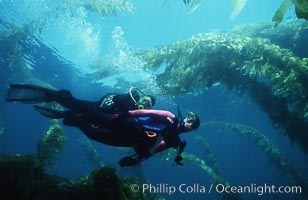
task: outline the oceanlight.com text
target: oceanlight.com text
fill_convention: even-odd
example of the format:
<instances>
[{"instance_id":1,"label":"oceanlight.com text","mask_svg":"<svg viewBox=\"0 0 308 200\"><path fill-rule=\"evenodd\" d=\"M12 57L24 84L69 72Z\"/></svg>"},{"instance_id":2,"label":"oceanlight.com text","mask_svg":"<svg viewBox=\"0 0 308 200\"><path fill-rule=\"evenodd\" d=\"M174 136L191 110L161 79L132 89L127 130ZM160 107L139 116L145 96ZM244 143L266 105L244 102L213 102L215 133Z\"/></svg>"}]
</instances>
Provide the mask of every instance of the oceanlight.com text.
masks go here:
<instances>
[{"instance_id":1,"label":"oceanlight.com text","mask_svg":"<svg viewBox=\"0 0 308 200\"><path fill-rule=\"evenodd\" d=\"M217 193L239 193L252 194L256 194L260 196L266 194L300 194L302 193L302 189L301 186L282 186L268 185L266 184L262 185L252 184L249 186L226 186L222 184L217 184L215 187L215 189Z\"/></svg>"}]
</instances>

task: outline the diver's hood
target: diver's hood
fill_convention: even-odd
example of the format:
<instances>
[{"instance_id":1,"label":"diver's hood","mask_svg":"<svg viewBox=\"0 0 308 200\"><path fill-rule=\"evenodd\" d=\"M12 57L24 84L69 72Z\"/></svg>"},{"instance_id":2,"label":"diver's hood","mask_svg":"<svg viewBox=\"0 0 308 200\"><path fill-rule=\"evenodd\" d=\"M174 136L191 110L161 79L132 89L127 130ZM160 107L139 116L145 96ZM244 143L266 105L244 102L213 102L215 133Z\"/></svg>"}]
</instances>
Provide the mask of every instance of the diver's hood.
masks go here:
<instances>
[{"instance_id":1,"label":"diver's hood","mask_svg":"<svg viewBox=\"0 0 308 200\"><path fill-rule=\"evenodd\" d=\"M144 96L146 96L144 92L143 92L139 89L136 87L131 87L129 90L129 94L131 98L134 102L136 105L137 105L140 98Z\"/></svg>"}]
</instances>

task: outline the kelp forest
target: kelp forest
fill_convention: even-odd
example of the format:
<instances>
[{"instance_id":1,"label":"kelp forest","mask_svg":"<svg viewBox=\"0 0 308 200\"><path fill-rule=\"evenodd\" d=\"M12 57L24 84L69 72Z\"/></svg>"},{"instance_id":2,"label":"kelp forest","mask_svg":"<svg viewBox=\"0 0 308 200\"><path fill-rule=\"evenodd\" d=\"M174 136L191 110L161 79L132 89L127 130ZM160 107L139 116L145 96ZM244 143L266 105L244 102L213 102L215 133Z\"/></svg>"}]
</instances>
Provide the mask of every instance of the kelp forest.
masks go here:
<instances>
[{"instance_id":1,"label":"kelp forest","mask_svg":"<svg viewBox=\"0 0 308 200\"><path fill-rule=\"evenodd\" d=\"M149 48L131 50L129 56L141 63L138 73L147 74L156 88L155 93L159 100L159 96L184 96L193 93L198 96L216 85L240 98L248 97L268 117L270 125L299 149L306 156L308 152L308 23L308 0L283 0L273 15L272 23L236 25L230 32L216 31L196 34L187 39ZM9 199L99 199L150 199L165 199L158 195L131 191L131 185L141 181L136 177L126 177L118 175L114 166L105 163L92 141L85 137L77 139L94 169L89 175L72 180L48 173L56 168L58 161L66 147L68 139L62 124L59 120L51 120L49 125L41 135L41 139L37 140L36 153L30 154L0 155L0 191L9 194ZM2 28L0 34L0 44L2 48L0 54L1 69L0 86L3 92L8 82L17 81L31 83L54 89L53 79L47 80L38 76L30 66L43 64L32 60L49 58L52 62L43 62L53 67L57 65L62 67L66 65L65 58L57 55L57 51L41 41L39 36L46 22L59 17L61 11L71 16L74 9L83 8L85 12L92 12L106 18L113 16L122 17L135 14L135 6L131 1L121 0L100 1L96 0L71 0L55 5L32 21L28 21L19 26L0 18ZM238 135L263 152L271 162L272 166L286 176L290 184L302 186L302 193L296 194L295 199L308 199L308 180L285 153L263 133L253 126L225 121L205 120L201 122L200 129L215 128L218 134L231 134ZM214 184L233 185L232 181L225 179L209 143L204 135L199 134L190 138L200 145L203 151L201 157L185 151L183 155L183 162L197 166ZM106 60L111 60L107 57L90 64L91 72L82 76L90 83L115 75L111 64L106 67ZM187 7L187 15L201 10L200 6L208 2L201 0L184 0L183 4ZM230 20L234 19L245 7L247 0L234 0ZM169 150L155 156L170 164L176 155L176 150ZM0 118L0 142L10 131L5 125L4 116ZM216 194L219 199L245 199L239 194ZM292 9L297 18L292 21L283 20L288 9ZM172 6L171 1L165 0L160 4ZM50 107L60 108L60 104L48 103ZM120 86L129 84L126 79ZM139 81L140 87L147 86ZM30 58L26 51L32 51ZM117 149L122 153L126 150Z\"/></svg>"}]
</instances>

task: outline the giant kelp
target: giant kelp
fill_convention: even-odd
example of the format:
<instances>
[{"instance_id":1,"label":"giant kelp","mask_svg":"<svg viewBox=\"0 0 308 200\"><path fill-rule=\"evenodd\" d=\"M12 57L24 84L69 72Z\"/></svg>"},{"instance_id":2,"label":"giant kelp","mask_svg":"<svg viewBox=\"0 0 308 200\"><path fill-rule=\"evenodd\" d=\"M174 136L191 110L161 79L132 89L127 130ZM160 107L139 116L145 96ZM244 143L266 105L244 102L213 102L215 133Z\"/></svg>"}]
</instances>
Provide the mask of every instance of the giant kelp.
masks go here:
<instances>
[{"instance_id":1,"label":"giant kelp","mask_svg":"<svg viewBox=\"0 0 308 200\"><path fill-rule=\"evenodd\" d=\"M202 147L204 156L204 160L207 164L207 165L213 169L216 174L221 175L220 173L218 164L214 155L209 145L205 139L205 138L199 135L196 135L195 138Z\"/></svg>"},{"instance_id":2,"label":"giant kelp","mask_svg":"<svg viewBox=\"0 0 308 200\"><path fill-rule=\"evenodd\" d=\"M0 182L0 190L2 195L9 199L33 199L40 196L43 197L51 196L56 190L60 189L59 183L65 182L65 179L61 179L54 176L49 176L44 173L44 167L40 161L36 159L35 155L4 155L0 154L0 173L1 177Z\"/></svg>"},{"instance_id":3,"label":"giant kelp","mask_svg":"<svg viewBox=\"0 0 308 200\"><path fill-rule=\"evenodd\" d=\"M137 192L133 192L130 185L139 183L137 179L133 177L119 177L116 173L114 167L108 165L101 168L95 170L88 176L82 177L77 180L73 183L73 186L80 189L78 193L81 192L79 196L83 199L89 199L101 197L103 199L115 199L113 200L122 199L131 199L144 200L148 199L145 194L141 190ZM160 198L155 198L158 199Z\"/></svg>"},{"instance_id":4,"label":"giant kelp","mask_svg":"<svg viewBox=\"0 0 308 200\"><path fill-rule=\"evenodd\" d=\"M0 32L0 43L2 47L5 47L5 51L1 53L0 57L4 65L3 70L6 68L6 75L8 75L4 77L4 80L17 77L21 80L29 80L29 81L33 79L32 74L28 66L27 65L27 60L25 56L25 54L20 44L20 42L26 41L29 39L26 34L27 33L23 32L17 27L10 24L8 28L10 29L8 31Z\"/></svg>"},{"instance_id":5,"label":"giant kelp","mask_svg":"<svg viewBox=\"0 0 308 200\"><path fill-rule=\"evenodd\" d=\"M137 55L146 62L146 67L154 71L159 71L157 77L157 81L161 88L171 94L185 94L197 89L205 89L218 82L222 84L228 89L241 94L247 93L268 115L274 126L278 126L284 129L291 139L299 144L306 153L308 150L308 122L304 119L308 117L308 103L307 99L308 89L308 58L297 58L290 50L281 48L277 45L272 44L268 39L262 38L253 38L241 35L216 32L196 35L190 39L178 42L168 45L138 52Z\"/></svg>"},{"instance_id":6,"label":"giant kelp","mask_svg":"<svg viewBox=\"0 0 308 200\"><path fill-rule=\"evenodd\" d=\"M233 20L243 9L247 1L248 0L232 0L233 8L232 12L230 16L230 19ZM203 2L205 0L183 0L184 4L189 7L188 8L187 13L190 14L194 12Z\"/></svg>"},{"instance_id":7,"label":"giant kelp","mask_svg":"<svg viewBox=\"0 0 308 200\"><path fill-rule=\"evenodd\" d=\"M232 0L233 5L233 9L231 14L230 16L230 20L232 20L236 18L236 16L238 16L241 12L245 6L247 2L247 0Z\"/></svg>"},{"instance_id":8,"label":"giant kelp","mask_svg":"<svg viewBox=\"0 0 308 200\"><path fill-rule=\"evenodd\" d=\"M7 31L0 32L0 44L3 49L0 53L0 59L2 64L2 68L0 70L4 75L0 80L3 85L13 81L25 82L45 86L51 88L50 84L46 83L46 80L42 80L35 76L34 73L33 67L42 64L48 58L50 59L48 63L52 68L55 65L63 65L63 61L62 57L58 55L38 38L34 36L33 31L43 28L39 25L42 21L32 22L26 23L23 27L19 27L15 25L8 22L1 20ZM45 18L40 20L45 20Z\"/></svg>"},{"instance_id":9,"label":"giant kelp","mask_svg":"<svg viewBox=\"0 0 308 200\"><path fill-rule=\"evenodd\" d=\"M217 132L222 133L230 133L238 134L241 136L246 138L255 145L264 151L269 158L277 169L281 171L289 180L291 185L298 185L302 187L302 192L299 197L301 199L305 199L308 195L307 191L308 187L308 183L303 175L291 162L286 155L281 152L279 148L275 145L263 134L254 128L246 125L227 122L221 121L208 121L210 122L203 123L200 127L214 127ZM204 140L198 139L204 142Z\"/></svg>"},{"instance_id":10,"label":"giant kelp","mask_svg":"<svg viewBox=\"0 0 308 200\"><path fill-rule=\"evenodd\" d=\"M134 177L121 177L117 175L114 168L110 166L107 166L94 170L89 176L81 177L75 181L52 175L47 174L44 170L44 164L34 155L0 155L0 191L3 196L9 199L74 199L78 200L87 199L125 200L144 200L149 199L142 191L136 192L131 191L131 185L140 183ZM163 199L158 197L153 199Z\"/></svg>"},{"instance_id":11,"label":"giant kelp","mask_svg":"<svg viewBox=\"0 0 308 200\"><path fill-rule=\"evenodd\" d=\"M4 128L2 127L0 127L0 135L1 137L4 133Z\"/></svg>"},{"instance_id":12,"label":"giant kelp","mask_svg":"<svg viewBox=\"0 0 308 200\"><path fill-rule=\"evenodd\" d=\"M43 137L37 142L37 154L38 160L44 164L44 166L48 167L52 167L54 166L59 155L63 152L65 145L66 139L66 135L64 132L63 127L58 124L58 120L52 120L49 128L45 133Z\"/></svg>"},{"instance_id":13,"label":"giant kelp","mask_svg":"<svg viewBox=\"0 0 308 200\"><path fill-rule=\"evenodd\" d=\"M82 1L74 0L75 4L78 2L82 5L87 9L92 11L97 12L103 15L104 16L116 16L120 13L132 13L133 11L133 5L130 1L126 0L106 0L102 1L98 0L92 0Z\"/></svg>"},{"instance_id":14,"label":"giant kelp","mask_svg":"<svg viewBox=\"0 0 308 200\"><path fill-rule=\"evenodd\" d=\"M302 18L307 20L308 18L308 1L306 0L292 0L292 1L295 6L295 11L298 18Z\"/></svg>"},{"instance_id":15,"label":"giant kelp","mask_svg":"<svg viewBox=\"0 0 308 200\"><path fill-rule=\"evenodd\" d=\"M287 10L293 5L294 5L297 18L307 20L308 18L308 1L306 0L283 0L281 4L275 13L272 20L275 24L273 25L276 27L280 24Z\"/></svg>"},{"instance_id":16,"label":"giant kelp","mask_svg":"<svg viewBox=\"0 0 308 200\"><path fill-rule=\"evenodd\" d=\"M291 0L283 0L282 4L279 7L272 18L272 20L274 23L274 27L277 27L282 21L285 14L289 8L292 4Z\"/></svg>"},{"instance_id":17,"label":"giant kelp","mask_svg":"<svg viewBox=\"0 0 308 200\"><path fill-rule=\"evenodd\" d=\"M221 177L213 182L216 184L222 184L226 186L231 186L232 184L222 178L223 176L220 171L219 168L218 164L214 155L209 145L205 139L205 138L199 135L195 136L195 138L202 147L203 152L204 156L204 163L215 173L217 177ZM241 199L241 198L239 194L230 194L224 193L222 199L227 199L232 200ZM191 156L193 157L190 157L190 161L193 161L194 159L198 160L195 156ZM204 166L203 168L202 166L201 168L205 170Z\"/></svg>"},{"instance_id":18,"label":"giant kelp","mask_svg":"<svg viewBox=\"0 0 308 200\"><path fill-rule=\"evenodd\" d=\"M83 135L82 136L79 140L80 143L85 151L88 158L91 163L92 164L96 167L100 167L104 166L103 161L102 163L101 157L97 150L94 147L92 143L88 138Z\"/></svg>"},{"instance_id":19,"label":"giant kelp","mask_svg":"<svg viewBox=\"0 0 308 200\"><path fill-rule=\"evenodd\" d=\"M281 4L277 9L274 14L272 18L272 22L274 22L274 27L278 27L278 25L282 22L285 15L288 9L289 9L294 5L296 15L298 19L303 19L307 20L308 18L308 1L306 0L282 0ZM247 2L247 0L232 0L233 6L233 10L230 16L230 19L233 20L237 15L241 13L241 12L244 8ZM188 6L188 10L187 13L189 14L195 11L203 2L203 0L183 0L184 4Z\"/></svg>"},{"instance_id":20,"label":"giant kelp","mask_svg":"<svg viewBox=\"0 0 308 200\"><path fill-rule=\"evenodd\" d=\"M225 186L231 186L231 184L222 177L216 170L206 164L205 160L204 160L192 154L189 154L185 152L184 151L181 155L183 158L183 162L186 163L191 163L195 164L205 171L210 178L214 186L214 188L217 184L221 184ZM158 155L160 159L169 161L175 158L177 154L176 150L172 149L170 149L170 150L162 152L161 151ZM221 197L222 199L227 200L237 200L241 199L239 194L233 193L223 193Z\"/></svg>"},{"instance_id":21,"label":"giant kelp","mask_svg":"<svg viewBox=\"0 0 308 200\"><path fill-rule=\"evenodd\" d=\"M297 57L303 58L308 57L308 48L307 44L308 38L308 21L289 21L281 24L274 30L271 23L262 23L244 24L238 25L232 28L232 33L239 34L251 37L260 37L269 39L271 43L278 45L282 48L286 48L292 51Z\"/></svg>"}]
</instances>

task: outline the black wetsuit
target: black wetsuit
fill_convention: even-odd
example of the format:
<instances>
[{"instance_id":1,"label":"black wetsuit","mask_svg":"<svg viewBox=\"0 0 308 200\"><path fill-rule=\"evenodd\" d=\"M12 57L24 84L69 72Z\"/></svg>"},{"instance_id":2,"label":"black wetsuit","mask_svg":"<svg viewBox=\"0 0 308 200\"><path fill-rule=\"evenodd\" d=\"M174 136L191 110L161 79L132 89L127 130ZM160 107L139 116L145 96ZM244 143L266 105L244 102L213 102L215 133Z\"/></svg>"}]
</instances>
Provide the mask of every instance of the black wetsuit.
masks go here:
<instances>
[{"instance_id":1,"label":"black wetsuit","mask_svg":"<svg viewBox=\"0 0 308 200\"><path fill-rule=\"evenodd\" d=\"M132 99L129 93L121 94L107 94L98 101L94 102L92 101L80 100L72 96L70 92L66 90L62 90L60 91L53 91L49 94L50 100L54 101L69 109L66 112L63 123L69 126L74 126L79 128L91 139L113 146L123 146L132 147L140 140L144 140L144 130L135 118L128 118L122 116L130 110L136 110L136 104ZM120 113L122 117L118 119L113 119L113 113ZM140 97L137 93L133 93L135 100L138 101Z\"/></svg>"},{"instance_id":2,"label":"black wetsuit","mask_svg":"<svg viewBox=\"0 0 308 200\"><path fill-rule=\"evenodd\" d=\"M110 93L103 96L100 100L95 103L96 107L101 111L105 113L116 113L125 112L125 111L137 109L137 107L136 103L137 101L138 102L140 97L136 91L132 91L132 94L136 101L136 102L135 103L134 101L129 93L120 94L116 94Z\"/></svg>"},{"instance_id":3,"label":"black wetsuit","mask_svg":"<svg viewBox=\"0 0 308 200\"><path fill-rule=\"evenodd\" d=\"M71 110L65 118L63 122L65 125L78 127L82 131L90 138L99 142L109 145L115 146L130 147L134 148L139 157L147 157L149 156L148 152L156 142L156 137L151 138L147 136L146 131L151 131L155 132L159 135L162 135L169 147L177 147L181 142L181 141L178 135L178 120L175 116L173 125L167 124L163 125L159 130L158 128L160 122L149 118L150 121L141 120L140 118L124 116L115 119L113 113L121 113L123 116L129 110L136 110L134 101L130 101L131 97L129 95L119 95L109 94L100 99L98 102L94 102L79 100L73 97L68 91L59 93L57 98L52 99ZM106 102L110 102L109 97L112 97L112 103L108 107ZM152 127L147 126L152 123L153 123Z\"/></svg>"},{"instance_id":4,"label":"black wetsuit","mask_svg":"<svg viewBox=\"0 0 308 200\"><path fill-rule=\"evenodd\" d=\"M119 94L113 94L111 93L107 94L100 98L100 100L96 101L79 100L72 96L70 92L66 90L63 90L55 92L53 90L51 95L51 100L58 102L60 104L65 107L69 109L77 112L86 113L90 110L96 109L98 111L105 113L111 113L109 114L125 112L129 110L133 110L137 109L137 105L131 97L129 93ZM137 102L138 102L140 97L136 91L132 91L133 95L136 101Z\"/></svg>"}]
</instances>

